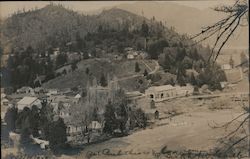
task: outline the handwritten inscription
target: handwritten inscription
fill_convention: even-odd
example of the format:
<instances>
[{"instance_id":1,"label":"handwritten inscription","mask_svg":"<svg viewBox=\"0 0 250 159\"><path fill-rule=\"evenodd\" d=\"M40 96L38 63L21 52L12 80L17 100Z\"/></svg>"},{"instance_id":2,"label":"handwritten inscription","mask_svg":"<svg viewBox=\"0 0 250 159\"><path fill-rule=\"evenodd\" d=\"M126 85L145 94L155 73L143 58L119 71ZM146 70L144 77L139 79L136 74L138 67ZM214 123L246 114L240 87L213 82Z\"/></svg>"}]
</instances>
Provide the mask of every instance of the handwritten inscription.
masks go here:
<instances>
[{"instance_id":1,"label":"handwritten inscription","mask_svg":"<svg viewBox=\"0 0 250 159\"><path fill-rule=\"evenodd\" d=\"M210 159L223 157L225 158L229 157L234 158L243 158L247 156L244 156L240 153L234 154L230 154L230 156L227 156L227 154L219 154L212 152L207 151L189 150L178 151L176 150L169 150L166 145L164 147L157 151L158 150L142 151L137 151L133 149L129 150L114 150L108 149L108 148L97 151L88 151L86 154L86 158L90 159L95 156L102 156L100 155L109 156L124 156L129 155L133 156L146 155L146 156L151 155L155 158L170 158L193 159Z\"/></svg>"}]
</instances>

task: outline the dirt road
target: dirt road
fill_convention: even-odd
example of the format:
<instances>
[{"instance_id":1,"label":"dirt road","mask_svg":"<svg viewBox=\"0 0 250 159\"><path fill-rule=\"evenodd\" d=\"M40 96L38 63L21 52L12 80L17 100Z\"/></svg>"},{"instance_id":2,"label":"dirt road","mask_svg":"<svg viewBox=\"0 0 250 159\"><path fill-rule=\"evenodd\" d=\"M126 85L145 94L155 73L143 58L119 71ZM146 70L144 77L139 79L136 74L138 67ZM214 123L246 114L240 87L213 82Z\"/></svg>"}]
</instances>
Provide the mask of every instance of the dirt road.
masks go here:
<instances>
[{"instance_id":1,"label":"dirt road","mask_svg":"<svg viewBox=\"0 0 250 159\"><path fill-rule=\"evenodd\" d=\"M152 61L155 63L155 67L154 70L147 64L146 64L144 60L141 60L146 67L150 70L152 70L148 73L151 74L153 74L157 72L158 71L160 67L157 61L155 60ZM141 74L135 74L137 75L133 75L125 77L120 78L114 81L111 81L111 84L113 82L117 82L126 80L138 77L142 77L145 75Z\"/></svg>"}]
</instances>

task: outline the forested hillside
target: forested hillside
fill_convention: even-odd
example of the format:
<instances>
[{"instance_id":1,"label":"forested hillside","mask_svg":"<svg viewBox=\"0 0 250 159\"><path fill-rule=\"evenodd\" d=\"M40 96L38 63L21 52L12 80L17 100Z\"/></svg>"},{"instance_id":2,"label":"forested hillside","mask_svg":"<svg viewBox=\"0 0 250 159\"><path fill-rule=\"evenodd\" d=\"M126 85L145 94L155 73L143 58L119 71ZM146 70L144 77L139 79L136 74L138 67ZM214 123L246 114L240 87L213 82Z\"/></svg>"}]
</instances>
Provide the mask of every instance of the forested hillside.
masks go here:
<instances>
[{"instance_id":1,"label":"forested hillside","mask_svg":"<svg viewBox=\"0 0 250 159\"><path fill-rule=\"evenodd\" d=\"M171 28L167 28L161 21L157 21L153 18L149 19L120 9L114 8L104 11L98 15L94 15L90 16L81 14L68 9L61 5L50 4L44 8L30 11L26 11L15 13L10 17L1 23L1 49L4 55L10 55L6 65L1 68L3 81L2 86L11 86L17 88L26 85L34 86L34 81L36 77L41 75L46 76L45 82L56 77L55 70L68 63L68 54L77 52L83 54L84 58L105 57L109 54L118 55L125 55L124 48L131 47L136 50L142 50L147 52L150 59L157 59L164 70L179 75L182 71L184 76L184 71L180 70L193 68L200 70L204 67L204 63L209 53L209 49L198 45L192 46L193 42L185 35L180 35ZM54 47L60 49L60 53L55 59L51 59L49 55L53 54ZM169 53L168 49L173 50Z\"/></svg>"}]
</instances>

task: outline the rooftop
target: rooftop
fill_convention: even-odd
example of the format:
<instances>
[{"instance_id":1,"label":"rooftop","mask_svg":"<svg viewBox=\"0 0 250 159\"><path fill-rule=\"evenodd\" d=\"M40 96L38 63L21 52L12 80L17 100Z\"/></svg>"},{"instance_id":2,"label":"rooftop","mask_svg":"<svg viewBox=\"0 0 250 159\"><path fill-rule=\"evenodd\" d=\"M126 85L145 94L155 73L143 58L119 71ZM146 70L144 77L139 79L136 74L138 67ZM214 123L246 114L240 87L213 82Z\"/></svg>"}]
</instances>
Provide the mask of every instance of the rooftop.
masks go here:
<instances>
[{"instance_id":1,"label":"rooftop","mask_svg":"<svg viewBox=\"0 0 250 159\"><path fill-rule=\"evenodd\" d=\"M242 70L240 69L233 69L229 70L224 70L226 77L227 81L230 83L235 83L240 81L241 79L242 81L242 75L243 77L242 72Z\"/></svg>"},{"instance_id":2,"label":"rooftop","mask_svg":"<svg viewBox=\"0 0 250 159\"><path fill-rule=\"evenodd\" d=\"M39 98L35 97L27 97L27 96L23 98L16 104L21 105L27 105L31 104Z\"/></svg>"},{"instance_id":3,"label":"rooftop","mask_svg":"<svg viewBox=\"0 0 250 159\"><path fill-rule=\"evenodd\" d=\"M171 85L164 85L160 86L154 86L147 89L146 91L163 91L167 90L176 89Z\"/></svg>"}]
</instances>

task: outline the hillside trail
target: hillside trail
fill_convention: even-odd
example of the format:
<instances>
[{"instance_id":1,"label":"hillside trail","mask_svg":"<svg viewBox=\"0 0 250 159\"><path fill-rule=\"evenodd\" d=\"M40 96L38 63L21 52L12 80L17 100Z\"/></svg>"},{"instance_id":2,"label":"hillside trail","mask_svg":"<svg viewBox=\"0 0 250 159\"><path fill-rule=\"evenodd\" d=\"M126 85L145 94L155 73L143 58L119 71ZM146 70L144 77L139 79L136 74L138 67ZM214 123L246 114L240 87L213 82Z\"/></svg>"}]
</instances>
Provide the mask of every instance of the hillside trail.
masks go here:
<instances>
[{"instance_id":1,"label":"hillside trail","mask_svg":"<svg viewBox=\"0 0 250 159\"><path fill-rule=\"evenodd\" d=\"M157 72L158 71L160 67L158 62L155 60L152 61L155 63L155 67L154 70L143 60L140 61L150 70L149 74L153 74ZM143 77L145 75L141 74L137 74L139 75L133 75L125 77L120 78L114 81L111 82L117 82L127 80L133 78L139 77Z\"/></svg>"}]
</instances>

